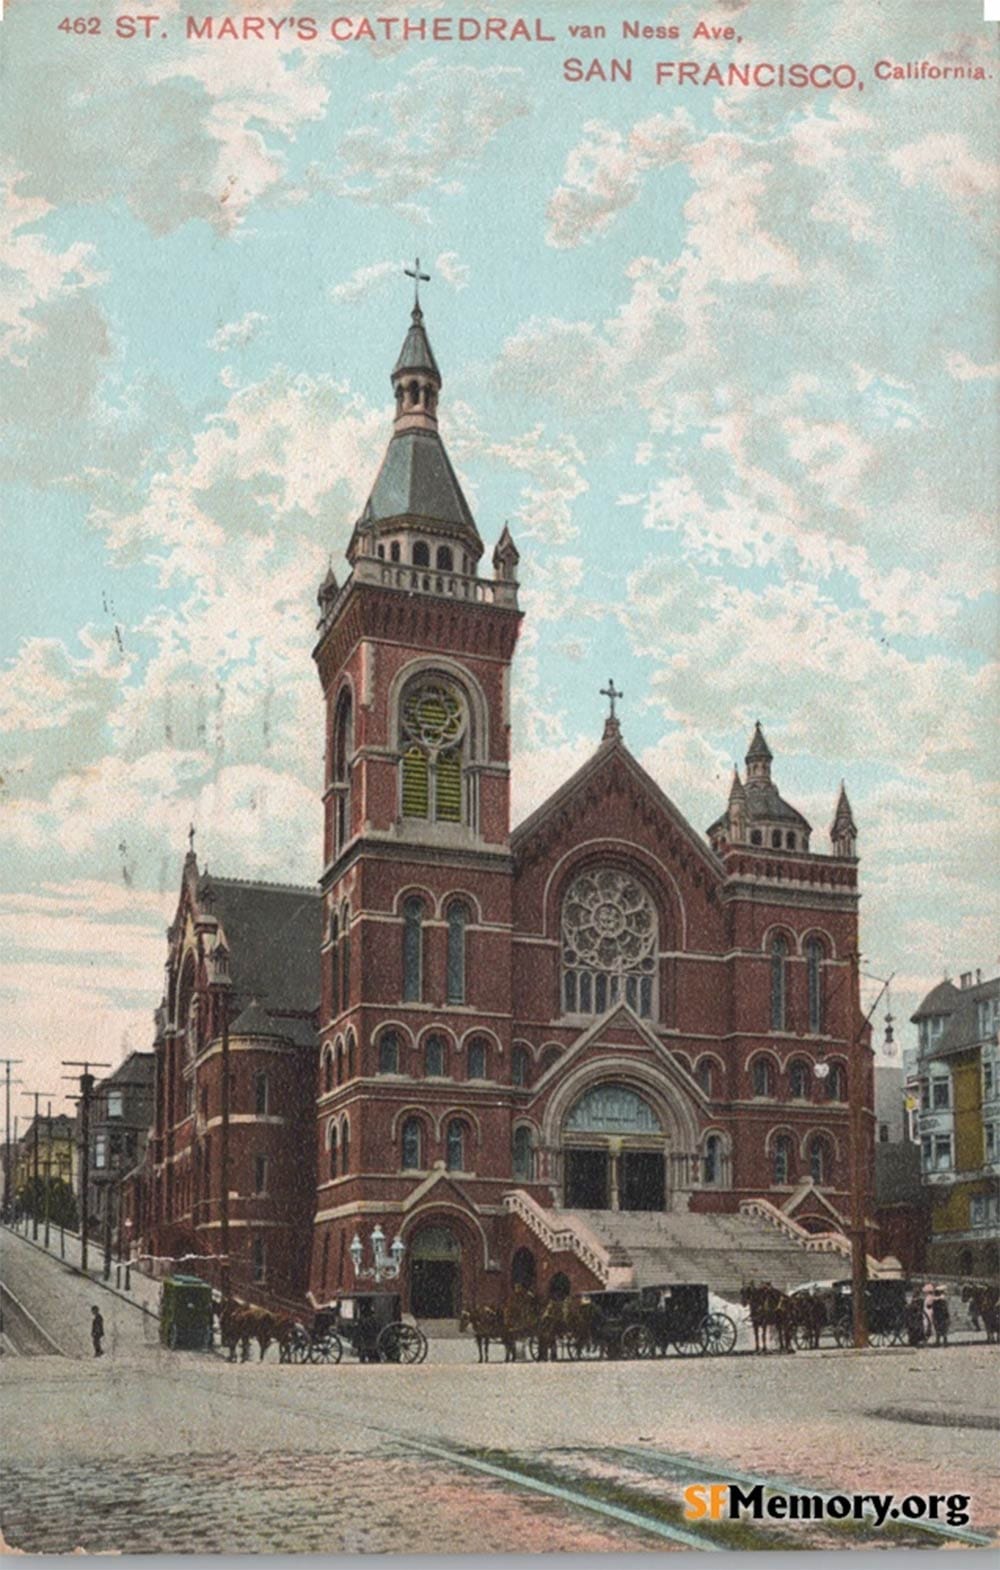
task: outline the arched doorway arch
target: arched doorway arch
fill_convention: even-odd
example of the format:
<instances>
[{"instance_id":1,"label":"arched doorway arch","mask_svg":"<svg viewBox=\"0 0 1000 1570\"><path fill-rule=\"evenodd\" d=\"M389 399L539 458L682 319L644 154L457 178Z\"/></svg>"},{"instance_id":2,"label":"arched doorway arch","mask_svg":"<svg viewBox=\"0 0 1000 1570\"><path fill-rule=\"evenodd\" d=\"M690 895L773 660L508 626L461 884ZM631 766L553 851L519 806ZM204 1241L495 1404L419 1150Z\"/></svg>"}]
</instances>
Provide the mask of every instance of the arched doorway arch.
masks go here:
<instances>
[{"instance_id":1,"label":"arched doorway arch","mask_svg":"<svg viewBox=\"0 0 1000 1570\"><path fill-rule=\"evenodd\" d=\"M461 1309L461 1280L462 1246L454 1231L441 1221L430 1221L415 1232L408 1249L411 1312L419 1319L448 1319L457 1317Z\"/></svg>"},{"instance_id":2,"label":"arched doorway arch","mask_svg":"<svg viewBox=\"0 0 1000 1570\"><path fill-rule=\"evenodd\" d=\"M666 1207L666 1144L662 1120L649 1099L633 1086L611 1079L586 1086L568 1108L562 1124L564 1206L568 1209L646 1211L663 1211Z\"/></svg>"}]
</instances>

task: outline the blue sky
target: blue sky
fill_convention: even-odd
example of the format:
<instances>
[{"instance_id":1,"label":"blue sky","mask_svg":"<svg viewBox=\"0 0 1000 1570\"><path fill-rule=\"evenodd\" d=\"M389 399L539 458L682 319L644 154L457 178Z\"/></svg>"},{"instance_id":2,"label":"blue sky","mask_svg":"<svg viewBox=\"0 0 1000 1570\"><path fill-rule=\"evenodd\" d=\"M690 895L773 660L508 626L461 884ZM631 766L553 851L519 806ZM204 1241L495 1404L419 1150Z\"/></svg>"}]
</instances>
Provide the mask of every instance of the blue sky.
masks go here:
<instances>
[{"instance_id":1,"label":"blue sky","mask_svg":"<svg viewBox=\"0 0 1000 1570\"><path fill-rule=\"evenodd\" d=\"M188 821L197 822L201 854L221 871L309 883L318 872L320 705L311 659L315 587L331 552L336 564L384 449L390 418L388 374L405 328L410 294L400 267L418 253L432 274L423 302L445 383L441 425L489 548L507 519L521 548L526 618L515 674L515 816L528 811L597 745L608 674L620 684L627 742L699 830L715 817L758 715L774 749L776 778L824 842L841 776L847 780L860 830L866 968L898 973L897 1016L948 968L996 970L996 228L998 175L990 147L997 41L976 0L905 2L740 0L634 7L638 17L677 22L682 42L593 46L636 61L631 85L564 84L560 60L592 49L566 37L567 6L545 8L555 46L187 43L176 0L161 5L165 40L67 39L52 0L10 6L3 27L6 210L0 324L8 604L0 708L4 758L1 988L10 1050L56 1088L58 1058L145 1045ZM851 61L865 89L837 93L655 88L654 60ZM880 58L983 67L988 79L879 84L872 68ZM742 44L705 45L690 38L697 17L737 27ZM393 12L431 18L445 9L415 2Z\"/></svg>"}]
</instances>

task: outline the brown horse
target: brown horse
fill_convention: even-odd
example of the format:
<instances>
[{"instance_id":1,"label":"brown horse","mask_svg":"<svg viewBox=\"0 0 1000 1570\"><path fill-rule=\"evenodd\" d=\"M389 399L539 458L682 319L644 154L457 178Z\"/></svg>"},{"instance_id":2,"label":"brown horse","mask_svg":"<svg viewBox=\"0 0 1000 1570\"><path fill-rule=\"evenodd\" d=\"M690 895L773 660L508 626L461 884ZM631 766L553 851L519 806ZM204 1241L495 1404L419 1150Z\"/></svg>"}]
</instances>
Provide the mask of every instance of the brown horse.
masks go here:
<instances>
[{"instance_id":1,"label":"brown horse","mask_svg":"<svg viewBox=\"0 0 1000 1570\"><path fill-rule=\"evenodd\" d=\"M505 1362L516 1362L518 1340L538 1334L541 1315L541 1306L536 1294L518 1284L513 1290L511 1297L501 1310L501 1336L505 1349Z\"/></svg>"},{"instance_id":2,"label":"brown horse","mask_svg":"<svg viewBox=\"0 0 1000 1570\"><path fill-rule=\"evenodd\" d=\"M459 1321L459 1328L461 1332L471 1329L475 1337L479 1363L488 1362L490 1341L496 1339L503 1341L503 1316L500 1309L490 1306L463 1309Z\"/></svg>"},{"instance_id":3,"label":"brown horse","mask_svg":"<svg viewBox=\"0 0 1000 1570\"><path fill-rule=\"evenodd\" d=\"M979 1328L980 1322L986 1333L987 1343L992 1344L1000 1341L1000 1290L994 1285L972 1282L963 1285L961 1293L962 1301L969 1304L969 1312L974 1328Z\"/></svg>"},{"instance_id":4,"label":"brown horse","mask_svg":"<svg viewBox=\"0 0 1000 1570\"><path fill-rule=\"evenodd\" d=\"M779 1352L790 1352L794 1350L792 1343L792 1330L793 1316L792 1299L768 1282L758 1285L752 1282L744 1286L741 1296L742 1303L749 1308L755 1341L755 1351L766 1354L768 1350L768 1330L773 1327L776 1333Z\"/></svg>"},{"instance_id":5,"label":"brown horse","mask_svg":"<svg viewBox=\"0 0 1000 1570\"><path fill-rule=\"evenodd\" d=\"M220 1342L229 1352L228 1362L237 1362L237 1350L240 1354L240 1361L247 1362L249 1355L249 1345L252 1333L246 1315L246 1306L233 1299L214 1303L214 1311L219 1322Z\"/></svg>"},{"instance_id":6,"label":"brown horse","mask_svg":"<svg viewBox=\"0 0 1000 1570\"><path fill-rule=\"evenodd\" d=\"M791 1295L787 1298L790 1334L794 1336L796 1330L801 1329L808 1349L819 1349L821 1332L827 1323L827 1312L822 1297L812 1292L803 1293Z\"/></svg>"}]
</instances>

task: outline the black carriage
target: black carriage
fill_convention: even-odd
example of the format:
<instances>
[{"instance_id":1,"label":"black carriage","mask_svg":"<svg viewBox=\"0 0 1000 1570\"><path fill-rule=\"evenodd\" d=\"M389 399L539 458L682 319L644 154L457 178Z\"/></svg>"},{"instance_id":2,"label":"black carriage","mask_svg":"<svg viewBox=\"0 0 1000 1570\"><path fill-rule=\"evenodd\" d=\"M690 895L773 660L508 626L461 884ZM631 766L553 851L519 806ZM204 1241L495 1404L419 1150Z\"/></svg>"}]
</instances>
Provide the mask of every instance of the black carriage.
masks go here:
<instances>
[{"instance_id":1,"label":"black carriage","mask_svg":"<svg viewBox=\"0 0 1000 1570\"><path fill-rule=\"evenodd\" d=\"M875 1279L867 1282L865 1288L866 1324L869 1344L876 1347L902 1344L913 1330L915 1340L926 1341L931 1335L931 1321L919 1288L912 1283L902 1279ZM853 1301L851 1280L845 1280L833 1283L831 1320L833 1334L838 1346L853 1345ZM915 1291L920 1295L915 1299Z\"/></svg>"},{"instance_id":2,"label":"black carriage","mask_svg":"<svg viewBox=\"0 0 1000 1570\"><path fill-rule=\"evenodd\" d=\"M705 1284L673 1283L644 1288L637 1296L637 1302L621 1334L621 1352L626 1357L651 1357L665 1355L671 1346L682 1356L727 1355L733 1351L737 1337L736 1326L728 1315L710 1310L708 1288Z\"/></svg>"},{"instance_id":3,"label":"black carriage","mask_svg":"<svg viewBox=\"0 0 1000 1570\"><path fill-rule=\"evenodd\" d=\"M347 1344L361 1362L374 1362L416 1364L425 1360L428 1348L427 1338L418 1326L403 1321L401 1296L397 1293L373 1292L342 1298L337 1308L317 1314L316 1321L323 1320L323 1333L327 1341L334 1337L342 1345ZM340 1361L338 1355L328 1360Z\"/></svg>"},{"instance_id":4,"label":"black carriage","mask_svg":"<svg viewBox=\"0 0 1000 1570\"><path fill-rule=\"evenodd\" d=\"M343 1342L338 1332L339 1317L336 1311L328 1309L317 1311L308 1327L300 1321L296 1323L280 1351L281 1360L296 1363L339 1363L343 1355Z\"/></svg>"}]
</instances>

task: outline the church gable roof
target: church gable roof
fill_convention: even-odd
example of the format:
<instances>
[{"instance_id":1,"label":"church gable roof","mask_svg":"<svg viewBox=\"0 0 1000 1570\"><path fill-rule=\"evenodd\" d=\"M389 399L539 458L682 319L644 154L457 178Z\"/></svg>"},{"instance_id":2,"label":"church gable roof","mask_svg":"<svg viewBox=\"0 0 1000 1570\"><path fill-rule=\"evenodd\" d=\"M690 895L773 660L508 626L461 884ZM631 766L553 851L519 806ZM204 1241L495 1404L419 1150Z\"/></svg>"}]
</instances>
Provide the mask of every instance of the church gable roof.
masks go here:
<instances>
[{"instance_id":1,"label":"church gable roof","mask_svg":"<svg viewBox=\"0 0 1000 1570\"><path fill-rule=\"evenodd\" d=\"M317 890L203 875L197 891L203 899L207 892L212 912L219 921L230 956L232 984L238 999L245 1005L258 998L268 1015L289 1012L309 1012L316 1008L320 994L320 948L322 933L321 898Z\"/></svg>"},{"instance_id":2,"label":"church gable roof","mask_svg":"<svg viewBox=\"0 0 1000 1570\"><path fill-rule=\"evenodd\" d=\"M713 882L724 880L724 870L718 858L687 821L679 810L637 761L617 734L611 734L585 763L511 833L511 847L515 857L524 855L533 842L550 839L557 824L565 820L566 815L583 814L604 785L618 789L628 783L647 805L650 811L668 827L675 840L681 840L696 855Z\"/></svg>"}]
</instances>

